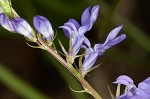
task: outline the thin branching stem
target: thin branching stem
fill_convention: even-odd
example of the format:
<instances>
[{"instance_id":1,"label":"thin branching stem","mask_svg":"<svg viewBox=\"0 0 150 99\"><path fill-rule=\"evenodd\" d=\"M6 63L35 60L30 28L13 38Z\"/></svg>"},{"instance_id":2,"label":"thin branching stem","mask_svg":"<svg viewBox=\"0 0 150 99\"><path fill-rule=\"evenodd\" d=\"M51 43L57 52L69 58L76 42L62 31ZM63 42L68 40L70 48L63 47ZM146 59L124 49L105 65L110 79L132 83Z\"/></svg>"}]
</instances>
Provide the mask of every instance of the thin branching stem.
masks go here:
<instances>
[{"instance_id":1,"label":"thin branching stem","mask_svg":"<svg viewBox=\"0 0 150 99\"><path fill-rule=\"evenodd\" d=\"M55 58L68 70L79 80L85 90L90 94L96 99L103 99L101 97L90 85L80 74L80 73L77 72L75 68L74 70L74 68L71 64L67 64L67 62L57 53L56 53L52 47L47 46L47 44L45 44L45 43L39 36L38 38L38 42L40 42L40 45L41 43L43 47Z\"/></svg>"},{"instance_id":2,"label":"thin branching stem","mask_svg":"<svg viewBox=\"0 0 150 99\"><path fill-rule=\"evenodd\" d=\"M37 41L34 43L37 43L39 46L44 47L45 51L46 50L55 58L68 70L72 73L70 74L72 74L79 80L86 92L87 92L92 95L95 99L103 99L101 97L90 85L84 78L85 77L81 77L83 76L78 72L76 70L72 65L67 63L58 53L57 54L54 48L53 50L53 48L48 46L43 40L42 38L37 35ZM19 17L19 16L12 7L12 12L14 16L15 17Z\"/></svg>"}]
</instances>

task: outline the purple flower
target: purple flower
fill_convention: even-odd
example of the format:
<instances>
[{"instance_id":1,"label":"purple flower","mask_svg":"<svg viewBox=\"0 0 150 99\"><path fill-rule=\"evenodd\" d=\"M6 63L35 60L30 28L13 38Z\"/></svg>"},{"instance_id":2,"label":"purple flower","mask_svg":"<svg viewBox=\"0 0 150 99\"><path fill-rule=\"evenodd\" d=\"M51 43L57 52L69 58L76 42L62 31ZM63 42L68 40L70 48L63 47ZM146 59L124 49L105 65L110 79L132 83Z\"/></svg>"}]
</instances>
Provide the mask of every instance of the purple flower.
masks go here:
<instances>
[{"instance_id":1,"label":"purple flower","mask_svg":"<svg viewBox=\"0 0 150 99\"><path fill-rule=\"evenodd\" d=\"M26 37L30 40L34 42L36 41L36 38L33 30L27 21L22 18L16 18L18 17L14 18L11 20L13 27L16 32L25 36Z\"/></svg>"},{"instance_id":2,"label":"purple flower","mask_svg":"<svg viewBox=\"0 0 150 99\"><path fill-rule=\"evenodd\" d=\"M126 37L126 35L124 34L119 35L121 36L116 37L120 30L121 30L122 26L120 26L116 28L111 31L108 35L106 41L102 44L95 44L94 48L93 49L90 47L86 48L88 47L83 47L86 49L86 53L87 53L85 56L85 58L83 62L83 71L87 71L88 70L93 66L99 56L100 57L106 50L107 49L119 43L125 39ZM86 45L88 46L87 43Z\"/></svg>"},{"instance_id":3,"label":"purple flower","mask_svg":"<svg viewBox=\"0 0 150 99\"><path fill-rule=\"evenodd\" d=\"M14 32L16 32L23 35L31 41L35 42L37 40L36 37L35 33L34 31L26 20L22 18L16 17L11 20L3 13L1 13L0 16L0 23L2 26L3 27L8 30ZM54 32L52 28L51 24L48 20L48 19L42 16L37 15L37 16L34 17L33 20L34 25L37 31L43 35L43 39L44 37L48 42L50 45L53 39L54 33Z\"/></svg>"},{"instance_id":4,"label":"purple flower","mask_svg":"<svg viewBox=\"0 0 150 99\"><path fill-rule=\"evenodd\" d=\"M85 72L89 70L94 64L96 61L98 57L98 52L97 52L93 49L90 47L91 48L86 48L86 56L85 54L84 60L82 66L82 70Z\"/></svg>"},{"instance_id":5,"label":"purple flower","mask_svg":"<svg viewBox=\"0 0 150 99\"><path fill-rule=\"evenodd\" d=\"M9 18L3 13L1 13L0 16L0 23L2 27L9 31L14 32L15 32L13 28L12 24Z\"/></svg>"},{"instance_id":6,"label":"purple flower","mask_svg":"<svg viewBox=\"0 0 150 99\"><path fill-rule=\"evenodd\" d=\"M77 35L84 35L84 33L85 33L91 29L97 18L99 10L99 5L97 5L91 8L91 7L86 8L83 13L81 17L81 25L74 19L68 19L70 20L63 25L65 26L61 26L59 27L64 29L64 34L65 34L67 38L71 38L70 37L71 32L68 30L74 30L72 31L78 32L78 34L74 33ZM71 23L74 25L69 25L66 23Z\"/></svg>"},{"instance_id":7,"label":"purple flower","mask_svg":"<svg viewBox=\"0 0 150 99\"><path fill-rule=\"evenodd\" d=\"M34 26L38 32L42 34L45 39L49 42L51 42L53 40L54 32L52 28L52 26L50 22L49 23L48 19L42 16L36 15L33 19Z\"/></svg>"},{"instance_id":8,"label":"purple flower","mask_svg":"<svg viewBox=\"0 0 150 99\"><path fill-rule=\"evenodd\" d=\"M72 19L69 19L69 21L63 24L65 25L59 27L62 28L63 28L64 32L64 33L67 38L72 40L72 53L71 53L73 57L77 54L81 47L83 43L84 43L89 46L91 46L89 40L84 36L84 32L85 33L91 29L97 18L99 10L99 5L95 6L93 8L89 7L85 9L81 17L81 26L76 20ZM70 38L71 36L72 34L72 38ZM70 52L69 53L70 55Z\"/></svg>"},{"instance_id":9,"label":"purple flower","mask_svg":"<svg viewBox=\"0 0 150 99\"><path fill-rule=\"evenodd\" d=\"M125 90L125 92L121 95L116 98L119 99L150 99L150 77L138 84L138 87L135 86L132 79L129 77L125 75L122 75L118 77L115 82L112 83L118 84L122 84L126 86L127 90Z\"/></svg>"},{"instance_id":10,"label":"purple flower","mask_svg":"<svg viewBox=\"0 0 150 99\"><path fill-rule=\"evenodd\" d=\"M122 28L122 26L120 26L116 28L111 31L108 35L105 42L102 44L96 44L94 47L94 49L99 53L99 57L100 56L104 53L106 49L108 49L114 45L115 45L121 42L122 41L126 38L126 35L124 34L119 35L121 36L116 37Z\"/></svg>"},{"instance_id":11,"label":"purple flower","mask_svg":"<svg viewBox=\"0 0 150 99\"><path fill-rule=\"evenodd\" d=\"M85 38L84 35L82 35L78 32L77 27L78 29L78 24L76 24L76 21L72 19L70 19L66 24L65 22L64 26L61 26L59 27L64 29L64 32L67 38L70 38L68 39L72 40L72 52L68 52L70 55L71 53L73 57L77 54L80 49L82 44L83 44L84 38ZM72 23L73 22L75 23Z\"/></svg>"}]
</instances>

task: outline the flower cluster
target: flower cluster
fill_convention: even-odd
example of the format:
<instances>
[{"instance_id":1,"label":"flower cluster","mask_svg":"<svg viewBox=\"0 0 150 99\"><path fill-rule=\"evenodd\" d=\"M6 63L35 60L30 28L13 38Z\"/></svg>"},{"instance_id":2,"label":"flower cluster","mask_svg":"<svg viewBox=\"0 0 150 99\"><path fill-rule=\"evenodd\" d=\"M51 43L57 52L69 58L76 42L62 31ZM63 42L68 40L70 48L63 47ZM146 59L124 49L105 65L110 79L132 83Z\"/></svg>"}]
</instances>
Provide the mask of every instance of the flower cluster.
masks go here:
<instances>
[{"instance_id":1,"label":"flower cluster","mask_svg":"<svg viewBox=\"0 0 150 99\"><path fill-rule=\"evenodd\" d=\"M85 9L81 17L81 25L74 19L69 19L69 21L63 24L65 25L59 27L62 28L66 37L71 40L69 41L73 43L72 44L71 51L69 48L67 56L72 58L71 62L68 63L73 63L74 61L74 59L81 48L84 48L86 52L85 56L84 54L84 59L82 65L80 69L83 75L87 75L86 74L91 68L94 64L98 57L102 55L105 51L114 45L118 44L119 43L126 38L126 35L124 34L119 35L121 36L117 36L119 32L122 28L122 26L120 26L112 30L107 37L105 42L102 44L95 44L94 48L91 47L90 41L86 38L84 34L91 29L97 18L99 10L99 5L97 5L93 7L89 7Z\"/></svg>"},{"instance_id":2,"label":"flower cluster","mask_svg":"<svg viewBox=\"0 0 150 99\"><path fill-rule=\"evenodd\" d=\"M15 32L23 35L29 40L35 42L36 42L37 38L36 37L35 31L33 29L25 19L17 17L15 17L11 19L6 16L5 13L1 13L0 16L0 25L7 30L11 32ZM36 16L34 16L33 20L34 26L39 33L42 34L44 39L50 44L51 44L52 39L53 41L54 32L52 28L51 24L48 20L48 19L42 16L38 15Z\"/></svg>"},{"instance_id":3,"label":"flower cluster","mask_svg":"<svg viewBox=\"0 0 150 99\"><path fill-rule=\"evenodd\" d=\"M100 44L95 44L93 48L88 38L85 35L92 27L96 20L99 12L99 5L97 5L95 6L86 8L83 12L82 16L81 17L81 24L80 24L74 19L70 19L64 24L65 25L58 27L63 29L65 35L69 40L70 38L70 43L68 53L66 50L65 56L66 54L66 59L67 63L72 65L74 63L74 59L79 56L77 55L81 48L83 48L85 49L85 53L83 55L79 55L85 58L84 59L83 62L80 62L79 70L81 70L82 75L85 76L92 68L98 57L100 57L106 50L122 41L126 38L126 35L124 34L119 35L121 36L117 36L120 31L122 28L122 26L120 26L112 30L108 35L105 42ZM25 19L18 17L9 18L5 13L1 13L0 16L0 22L1 26L9 31L18 33L23 35L29 40L33 42L36 42L37 40L37 32L42 35L47 45L51 46L53 41L54 33L51 23L48 20L48 19L42 16L38 15L34 16L33 21L34 26L37 31L34 30Z\"/></svg>"},{"instance_id":4,"label":"flower cluster","mask_svg":"<svg viewBox=\"0 0 150 99\"><path fill-rule=\"evenodd\" d=\"M126 86L126 88L125 92L121 95L116 98L119 99L150 99L150 77L138 84L138 87L135 86L133 80L129 77L125 75L122 75L118 77L115 82L112 83L118 84L122 84Z\"/></svg>"},{"instance_id":5,"label":"flower cluster","mask_svg":"<svg viewBox=\"0 0 150 99\"><path fill-rule=\"evenodd\" d=\"M67 21L63 26L60 26L60 28L63 28L65 36L70 39L71 42L72 40L72 46L70 50L69 48L68 56L72 58L73 61L76 55L79 51L81 47L83 44L83 42L89 46L90 46L90 42L89 41L84 35L85 33L91 29L97 18L99 10L99 6L95 6L92 8L90 7L86 8L81 17L81 25L74 19L69 19L68 23ZM68 63L73 63L74 61L70 62Z\"/></svg>"}]
</instances>

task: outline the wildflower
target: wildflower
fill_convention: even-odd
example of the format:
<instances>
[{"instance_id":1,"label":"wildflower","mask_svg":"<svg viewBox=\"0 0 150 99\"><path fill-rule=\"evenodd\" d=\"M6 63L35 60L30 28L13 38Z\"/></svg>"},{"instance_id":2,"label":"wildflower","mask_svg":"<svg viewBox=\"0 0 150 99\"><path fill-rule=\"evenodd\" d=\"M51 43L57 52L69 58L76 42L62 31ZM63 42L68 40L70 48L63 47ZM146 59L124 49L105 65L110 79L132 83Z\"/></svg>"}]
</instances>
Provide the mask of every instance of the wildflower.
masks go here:
<instances>
[{"instance_id":1,"label":"wildflower","mask_svg":"<svg viewBox=\"0 0 150 99\"><path fill-rule=\"evenodd\" d=\"M69 39L71 40L69 41L73 43L72 44L71 46L73 46L69 49L68 54L70 58L73 58L70 60L74 60L74 59L76 55L79 51L83 43L84 43L89 46L91 46L89 40L84 36L84 32L85 33L91 29L97 18L99 10L99 6L98 5L91 8L91 7L86 8L83 13L81 17L81 25L74 19L68 19L70 20L63 25L65 26L60 26L60 29L61 27L64 31L65 36Z\"/></svg>"},{"instance_id":2,"label":"wildflower","mask_svg":"<svg viewBox=\"0 0 150 99\"><path fill-rule=\"evenodd\" d=\"M83 36L85 35L81 35L78 31L77 28L78 26L78 25L74 23L71 22L77 22L75 20L71 19L66 23L65 22L64 26L61 26L59 27L64 29L64 34L65 32L66 37L70 39L70 43L72 40L72 52L70 52L68 53L73 55L71 56L75 56L78 52L80 50L81 46L83 43L85 37ZM76 27L75 25L76 25L77 25Z\"/></svg>"},{"instance_id":3,"label":"wildflower","mask_svg":"<svg viewBox=\"0 0 150 99\"><path fill-rule=\"evenodd\" d=\"M1 13L0 16L0 23L2 27L11 32L15 32L13 28L12 24L9 18L3 13Z\"/></svg>"},{"instance_id":4,"label":"wildflower","mask_svg":"<svg viewBox=\"0 0 150 99\"><path fill-rule=\"evenodd\" d=\"M84 35L84 33L85 33L91 29L97 18L99 10L99 5L97 5L91 8L91 7L86 8L82 14L81 19L81 25L74 19L68 19L70 20L63 25L65 26L61 26L59 27L64 29L64 33L67 38L71 38L70 37L71 32L69 31L68 30L68 29L74 31L74 34L77 35ZM80 34L75 33L77 32Z\"/></svg>"},{"instance_id":5,"label":"wildflower","mask_svg":"<svg viewBox=\"0 0 150 99\"><path fill-rule=\"evenodd\" d=\"M36 41L36 37L33 30L27 21L22 18L16 18L18 17L14 18L11 20L12 24L13 27L16 32L23 35L31 41L35 42Z\"/></svg>"},{"instance_id":6,"label":"wildflower","mask_svg":"<svg viewBox=\"0 0 150 99\"><path fill-rule=\"evenodd\" d=\"M104 53L106 49L108 49L114 45L118 44L119 43L125 39L126 37L126 35L124 34L119 35L121 36L116 37L122 28L122 26L120 26L116 28L111 31L108 35L104 43L102 44L96 44L95 47L96 51L98 51L100 57L103 53Z\"/></svg>"},{"instance_id":7,"label":"wildflower","mask_svg":"<svg viewBox=\"0 0 150 99\"><path fill-rule=\"evenodd\" d=\"M87 53L85 56L85 58L83 62L83 66L82 67L84 68L82 68L84 72L88 71L94 64L96 62L97 58L101 56L106 50L107 49L108 49L113 46L119 43L125 39L126 37L126 35L124 34L119 35L121 36L116 37L121 29L123 27L121 26L120 26L116 28L111 31L108 35L105 42L102 44L95 44L94 48L88 47L83 47L86 49L86 53Z\"/></svg>"},{"instance_id":8,"label":"wildflower","mask_svg":"<svg viewBox=\"0 0 150 99\"><path fill-rule=\"evenodd\" d=\"M52 28L52 26L50 22L49 23L48 19L42 16L38 15L36 15L33 19L34 26L38 32L42 34L45 39L46 39L50 44L53 39L54 33L54 32Z\"/></svg>"},{"instance_id":9,"label":"wildflower","mask_svg":"<svg viewBox=\"0 0 150 99\"><path fill-rule=\"evenodd\" d=\"M135 86L133 80L129 77L125 75L122 75L118 77L115 82L112 83L118 84L122 84L126 86L126 88L125 92L121 95L116 98L119 99L150 99L150 77L138 84L138 87Z\"/></svg>"}]
</instances>

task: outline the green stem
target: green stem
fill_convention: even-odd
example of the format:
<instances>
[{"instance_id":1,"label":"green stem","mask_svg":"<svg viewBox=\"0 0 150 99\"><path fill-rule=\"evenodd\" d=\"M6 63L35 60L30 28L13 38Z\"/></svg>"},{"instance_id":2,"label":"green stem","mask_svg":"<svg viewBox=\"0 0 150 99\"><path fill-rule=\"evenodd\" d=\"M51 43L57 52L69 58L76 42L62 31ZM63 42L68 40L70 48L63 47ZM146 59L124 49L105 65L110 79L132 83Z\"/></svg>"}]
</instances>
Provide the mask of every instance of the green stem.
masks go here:
<instances>
[{"instance_id":1,"label":"green stem","mask_svg":"<svg viewBox=\"0 0 150 99\"><path fill-rule=\"evenodd\" d=\"M96 98L94 99L102 99L102 98L90 85L76 70L77 69L74 69L72 65L67 64L67 62L57 53L56 53L52 47L48 47L41 38L38 37L38 41L39 41L41 45L40 46L42 45L50 54L54 57L64 66L65 66L65 68L71 72L81 83L86 91L94 97Z\"/></svg>"}]
</instances>

